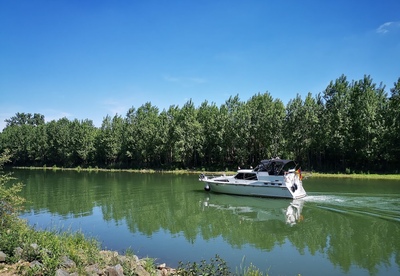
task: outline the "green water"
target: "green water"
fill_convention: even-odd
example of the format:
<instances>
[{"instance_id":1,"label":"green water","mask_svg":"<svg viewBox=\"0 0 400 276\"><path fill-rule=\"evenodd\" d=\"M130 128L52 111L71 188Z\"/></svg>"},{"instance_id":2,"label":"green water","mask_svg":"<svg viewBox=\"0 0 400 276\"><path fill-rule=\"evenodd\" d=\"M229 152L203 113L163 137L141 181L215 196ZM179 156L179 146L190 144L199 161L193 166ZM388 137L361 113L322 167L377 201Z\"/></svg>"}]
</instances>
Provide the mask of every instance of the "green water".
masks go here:
<instances>
[{"instance_id":1,"label":"green water","mask_svg":"<svg viewBox=\"0 0 400 276\"><path fill-rule=\"evenodd\" d=\"M97 238L105 249L116 250L122 253L129 248L142 257L155 257L157 263L166 263L170 266L177 266L179 262L208 260L217 254L226 261L233 271L240 271L240 266L252 264L272 275L400 275L400 181L317 179L310 178L303 181L308 197L297 201L223 195L208 193L203 190L203 184L197 181L198 175L155 174L57 171L15 170L13 175L25 184L23 195L27 200L25 211L21 216L38 229L82 230L85 234Z\"/></svg>"}]
</instances>

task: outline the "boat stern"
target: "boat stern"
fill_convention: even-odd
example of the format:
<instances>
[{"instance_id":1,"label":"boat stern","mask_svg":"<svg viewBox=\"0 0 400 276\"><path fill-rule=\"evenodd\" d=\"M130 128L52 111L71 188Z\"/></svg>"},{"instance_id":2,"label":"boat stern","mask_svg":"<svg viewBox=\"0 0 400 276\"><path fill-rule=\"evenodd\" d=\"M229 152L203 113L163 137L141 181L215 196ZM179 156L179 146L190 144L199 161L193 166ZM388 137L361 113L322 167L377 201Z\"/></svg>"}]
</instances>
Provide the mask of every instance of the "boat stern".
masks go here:
<instances>
[{"instance_id":1,"label":"boat stern","mask_svg":"<svg viewBox=\"0 0 400 276\"><path fill-rule=\"evenodd\" d=\"M291 194L293 199L299 199L305 197L307 194L303 186L301 173L293 170L289 172L289 173L285 175L285 183Z\"/></svg>"}]
</instances>

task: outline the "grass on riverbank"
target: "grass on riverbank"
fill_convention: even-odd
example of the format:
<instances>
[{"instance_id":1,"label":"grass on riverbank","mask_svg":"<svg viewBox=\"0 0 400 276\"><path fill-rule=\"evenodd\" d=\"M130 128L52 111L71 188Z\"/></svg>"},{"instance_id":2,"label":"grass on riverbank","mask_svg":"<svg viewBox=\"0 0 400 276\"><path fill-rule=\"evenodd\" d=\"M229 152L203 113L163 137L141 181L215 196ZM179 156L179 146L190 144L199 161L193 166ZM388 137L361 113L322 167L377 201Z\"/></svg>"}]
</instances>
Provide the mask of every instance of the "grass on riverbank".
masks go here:
<instances>
[{"instance_id":1,"label":"grass on riverbank","mask_svg":"<svg viewBox=\"0 0 400 276\"><path fill-rule=\"evenodd\" d=\"M44 170L63 171L72 171L103 172L118 172L141 173L161 173L184 174L199 174L203 173L213 175L220 175L224 174L229 175L234 174L237 172L228 170L222 171L208 171L204 169L200 170L196 169L179 169L171 170L139 169L114 169L93 167L83 168L80 167L72 168L56 167L58 166L48 167L45 166L41 167L12 167L18 169ZM309 177L322 178L343 178L366 179L396 180L400 180L400 174L381 174L359 173L360 174L352 173L326 173L312 172L304 171L303 175L305 179Z\"/></svg>"},{"instance_id":2,"label":"grass on riverbank","mask_svg":"<svg viewBox=\"0 0 400 276\"><path fill-rule=\"evenodd\" d=\"M80 274L84 274L84 267L94 263L103 263L99 253L100 249L99 244L96 240L86 238L82 233L78 232L73 233L69 232L45 231L38 231L31 227L23 220L16 218L8 223L8 227L1 229L0 236L0 249L7 255L6 262L10 264L37 261L44 265L40 267L30 267L26 265L21 265L17 268L19 274L30 275L35 275L39 273L42 275L54 275L57 269L60 268L63 256L67 256L76 263L76 272Z\"/></svg>"},{"instance_id":3,"label":"grass on riverbank","mask_svg":"<svg viewBox=\"0 0 400 276\"><path fill-rule=\"evenodd\" d=\"M339 173L335 174L329 173L305 173L305 177L322 178L343 178L362 179L366 179L387 180L400 180L400 174L351 174L347 174Z\"/></svg>"},{"instance_id":4,"label":"grass on riverbank","mask_svg":"<svg viewBox=\"0 0 400 276\"><path fill-rule=\"evenodd\" d=\"M56 167L58 166L46 167L48 166L38 167L31 166L29 167L24 167L14 166L13 169L17 169L40 170L63 171L75 171L79 172L83 171L88 172L117 172L140 173L160 173L183 174L200 174L202 173L218 175L227 174L227 175L231 174L235 174L236 172L227 170L223 171L207 171L204 169L200 170L196 169L127 169L107 168L91 167L83 168L79 166L74 168Z\"/></svg>"}]
</instances>

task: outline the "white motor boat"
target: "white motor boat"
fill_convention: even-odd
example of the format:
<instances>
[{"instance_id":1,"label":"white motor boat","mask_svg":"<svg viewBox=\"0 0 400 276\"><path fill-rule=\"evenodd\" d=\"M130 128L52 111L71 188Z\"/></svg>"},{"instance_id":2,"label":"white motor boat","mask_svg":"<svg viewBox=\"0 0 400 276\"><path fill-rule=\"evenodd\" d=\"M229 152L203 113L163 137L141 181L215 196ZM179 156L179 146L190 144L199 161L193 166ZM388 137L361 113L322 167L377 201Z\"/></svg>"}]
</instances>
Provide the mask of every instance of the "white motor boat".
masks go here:
<instances>
[{"instance_id":1,"label":"white motor boat","mask_svg":"<svg viewBox=\"0 0 400 276\"><path fill-rule=\"evenodd\" d=\"M206 183L204 189L211 192L228 194L241 195L264 197L285 198L296 199L302 198L307 195L302 183L302 175L300 169L296 169L297 165L294 161L276 158L272 159L262 160L256 168L252 169L239 169L235 175L228 176L224 175L220 176L207 176L203 174L200 175L199 180Z\"/></svg>"}]
</instances>

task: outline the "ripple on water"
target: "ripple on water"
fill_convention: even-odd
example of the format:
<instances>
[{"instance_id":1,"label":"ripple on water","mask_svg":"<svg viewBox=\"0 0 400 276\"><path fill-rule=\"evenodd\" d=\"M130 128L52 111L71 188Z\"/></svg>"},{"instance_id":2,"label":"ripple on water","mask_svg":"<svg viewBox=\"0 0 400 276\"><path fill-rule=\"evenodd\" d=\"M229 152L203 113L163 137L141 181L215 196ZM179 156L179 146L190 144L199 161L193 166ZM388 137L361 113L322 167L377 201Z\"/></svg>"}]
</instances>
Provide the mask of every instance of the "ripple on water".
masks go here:
<instances>
[{"instance_id":1,"label":"ripple on water","mask_svg":"<svg viewBox=\"0 0 400 276\"><path fill-rule=\"evenodd\" d=\"M395 221L400 221L400 201L398 196L384 194L372 196L371 195L353 194L320 195L316 194L305 197L304 201L316 204L317 207L327 210L341 213L362 215L365 216L370 216Z\"/></svg>"}]
</instances>

